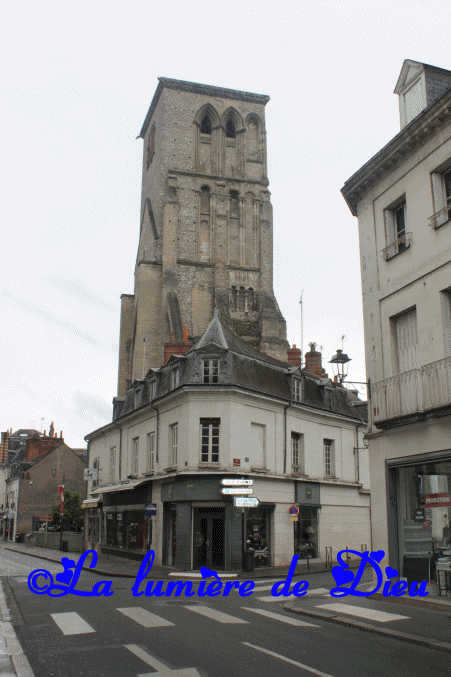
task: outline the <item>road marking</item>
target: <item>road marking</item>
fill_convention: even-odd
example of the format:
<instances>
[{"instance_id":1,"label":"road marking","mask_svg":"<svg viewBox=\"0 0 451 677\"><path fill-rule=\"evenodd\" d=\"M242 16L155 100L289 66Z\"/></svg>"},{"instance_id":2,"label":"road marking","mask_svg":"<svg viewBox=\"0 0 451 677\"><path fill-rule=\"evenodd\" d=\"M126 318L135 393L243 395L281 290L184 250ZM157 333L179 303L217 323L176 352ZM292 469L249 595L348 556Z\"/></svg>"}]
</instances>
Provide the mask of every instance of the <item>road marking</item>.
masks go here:
<instances>
[{"instance_id":1,"label":"road marking","mask_svg":"<svg viewBox=\"0 0 451 677\"><path fill-rule=\"evenodd\" d=\"M308 589L307 592L308 595L318 595L329 594L331 590L324 588L319 588L315 589ZM257 593L272 589L274 584L270 585L255 587L253 593ZM290 584L289 590L292 591L293 586L296 585L297 582ZM294 595L291 597L296 598Z\"/></svg>"},{"instance_id":2,"label":"road marking","mask_svg":"<svg viewBox=\"0 0 451 677\"><path fill-rule=\"evenodd\" d=\"M71 635L95 632L95 630L75 612L67 612L63 613L49 614L58 626L64 635Z\"/></svg>"},{"instance_id":3,"label":"road marking","mask_svg":"<svg viewBox=\"0 0 451 677\"><path fill-rule=\"evenodd\" d=\"M141 607L130 607L128 608L118 608L117 610L146 628L155 627L160 627L173 626L174 624L161 617L154 614Z\"/></svg>"},{"instance_id":4,"label":"road marking","mask_svg":"<svg viewBox=\"0 0 451 677\"><path fill-rule=\"evenodd\" d=\"M308 595L323 595L327 594L328 595L330 594L330 590L325 588L319 588L315 589L311 589L313 590L308 589L307 594Z\"/></svg>"},{"instance_id":5,"label":"road marking","mask_svg":"<svg viewBox=\"0 0 451 677\"><path fill-rule=\"evenodd\" d=\"M270 618L284 622L294 626L315 627L320 627L320 626L286 616L265 610L266 609L258 609L254 608L240 607L247 611L254 612Z\"/></svg>"},{"instance_id":6,"label":"road marking","mask_svg":"<svg viewBox=\"0 0 451 677\"><path fill-rule=\"evenodd\" d=\"M392 614L376 610L339 603L333 603L331 604L317 605L316 608L325 609L359 617L374 621L385 622L407 619L410 618L402 615Z\"/></svg>"},{"instance_id":7,"label":"road marking","mask_svg":"<svg viewBox=\"0 0 451 677\"><path fill-rule=\"evenodd\" d=\"M155 672L138 675L138 677L200 677L199 672L194 668L171 669L159 661L155 658L151 656L137 645L125 645L126 648L148 665L158 671Z\"/></svg>"},{"instance_id":8,"label":"road marking","mask_svg":"<svg viewBox=\"0 0 451 677\"><path fill-rule=\"evenodd\" d=\"M241 643L245 645L285 661L291 664L311 672L319 677L332 677L331 675L317 670L306 665L293 660L271 651L246 642Z\"/></svg>"},{"instance_id":9,"label":"road marking","mask_svg":"<svg viewBox=\"0 0 451 677\"><path fill-rule=\"evenodd\" d=\"M292 600L297 598L292 597L294 596L289 597L277 596L279 597L273 596L266 596L262 597L258 597L257 599L261 602L266 602L270 603L275 602L273 603L280 602L285 602L290 599Z\"/></svg>"},{"instance_id":10,"label":"road marking","mask_svg":"<svg viewBox=\"0 0 451 677\"><path fill-rule=\"evenodd\" d=\"M170 571L169 576L173 576L178 578L182 578L184 577L186 578L201 579L202 577L201 573L191 572L184 573L180 572L171 572ZM234 578L238 576L238 574L237 573L233 574L227 574L217 573L218 577L223 578Z\"/></svg>"},{"instance_id":11,"label":"road marking","mask_svg":"<svg viewBox=\"0 0 451 677\"><path fill-rule=\"evenodd\" d=\"M221 623L236 623L247 624L248 621L243 620L216 610L210 607L195 605L197 606L185 606L185 608L200 614L217 621Z\"/></svg>"}]
</instances>

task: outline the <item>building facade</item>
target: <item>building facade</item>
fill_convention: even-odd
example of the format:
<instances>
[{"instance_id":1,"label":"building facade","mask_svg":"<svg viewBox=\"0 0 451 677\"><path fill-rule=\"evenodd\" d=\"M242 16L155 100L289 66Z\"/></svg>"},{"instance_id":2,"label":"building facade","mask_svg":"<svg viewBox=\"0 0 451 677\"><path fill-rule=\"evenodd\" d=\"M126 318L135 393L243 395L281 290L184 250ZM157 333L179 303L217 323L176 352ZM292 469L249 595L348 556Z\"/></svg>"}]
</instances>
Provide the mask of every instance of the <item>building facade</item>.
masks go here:
<instances>
[{"instance_id":1,"label":"building facade","mask_svg":"<svg viewBox=\"0 0 451 677\"><path fill-rule=\"evenodd\" d=\"M373 548L387 553L384 563L397 569L403 578L418 580L434 577L435 561L450 548L449 524L451 513L451 72L406 59L394 91L399 97L401 132L345 183L342 192L359 226L367 373L371 383L369 450L371 470Z\"/></svg>"},{"instance_id":2,"label":"building facade","mask_svg":"<svg viewBox=\"0 0 451 677\"><path fill-rule=\"evenodd\" d=\"M346 546L358 550L371 544L368 454L362 440L366 427L366 403L325 377L274 359L253 349L223 325L216 312L203 337L183 355L172 355L164 367L150 370L144 379L135 382L117 409L112 423L88 435L90 467L98 469L98 477L88 486L86 544L108 554L140 558L150 547L156 551L156 562L187 570L208 566L225 571L242 568L243 547L254 551L257 566L289 564L294 554L324 559L328 547L335 553ZM224 493L223 479L252 480L251 495L259 500L259 507L243 509L234 506L233 496ZM299 518L292 522L288 509L295 504L299 509Z\"/></svg>"}]
</instances>

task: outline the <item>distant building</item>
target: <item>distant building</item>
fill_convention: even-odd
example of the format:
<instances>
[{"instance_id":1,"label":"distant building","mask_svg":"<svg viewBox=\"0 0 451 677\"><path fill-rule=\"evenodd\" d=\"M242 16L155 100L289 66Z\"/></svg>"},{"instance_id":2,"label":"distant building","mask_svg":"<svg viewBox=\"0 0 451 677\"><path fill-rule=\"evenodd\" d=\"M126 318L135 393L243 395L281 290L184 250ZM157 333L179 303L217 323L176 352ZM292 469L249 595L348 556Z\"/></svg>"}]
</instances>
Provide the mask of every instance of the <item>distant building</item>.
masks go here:
<instances>
[{"instance_id":1,"label":"distant building","mask_svg":"<svg viewBox=\"0 0 451 677\"><path fill-rule=\"evenodd\" d=\"M397 569L408 580L434 577L434 562L450 545L449 526L451 515L451 76L450 71L406 59L394 91L399 97L401 131L345 183L342 192L359 226L367 373L371 383L369 448L371 467L373 548L388 553L383 563Z\"/></svg>"}]
</instances>

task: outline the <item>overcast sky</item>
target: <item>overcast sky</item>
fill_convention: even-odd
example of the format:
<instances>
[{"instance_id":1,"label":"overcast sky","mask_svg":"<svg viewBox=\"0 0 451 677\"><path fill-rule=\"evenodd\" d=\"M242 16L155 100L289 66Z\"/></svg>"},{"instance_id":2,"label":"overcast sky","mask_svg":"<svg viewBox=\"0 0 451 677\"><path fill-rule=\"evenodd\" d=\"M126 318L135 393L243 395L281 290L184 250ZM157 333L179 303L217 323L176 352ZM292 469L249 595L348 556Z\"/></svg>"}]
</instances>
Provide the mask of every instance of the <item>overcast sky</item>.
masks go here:
<instances>
[{"instance_id":1,"label":"overcast sky","mask_svg":"<svg viewBox=\"0 0 451 677\"><path fill-rule=\"evenodd\" d=\"M85 446L84 435L111 420L111 400L116 393L120 294L133 293L134 269L139 230L142 140L136 140L158 82L158 75L271 95L266 108L269 176L274 212L274 290L287 323L289 343L301 344L300 296L303 291L304 349L311 340L322 346L324 364L329 361L345 334L344 349L352 358L348 379L365 381L361 295L357 223L339 192L345 181L399 131L398 103L393 91L405 57L450 69L449 1L409 2L288 1L266 2L179 3L47 2L6 3L3 7L2 63L4 67L2 116L3 194L1 361L0 430L33 427L48 431L51 420L70 446Z\"/></svg>"}]
</instances>

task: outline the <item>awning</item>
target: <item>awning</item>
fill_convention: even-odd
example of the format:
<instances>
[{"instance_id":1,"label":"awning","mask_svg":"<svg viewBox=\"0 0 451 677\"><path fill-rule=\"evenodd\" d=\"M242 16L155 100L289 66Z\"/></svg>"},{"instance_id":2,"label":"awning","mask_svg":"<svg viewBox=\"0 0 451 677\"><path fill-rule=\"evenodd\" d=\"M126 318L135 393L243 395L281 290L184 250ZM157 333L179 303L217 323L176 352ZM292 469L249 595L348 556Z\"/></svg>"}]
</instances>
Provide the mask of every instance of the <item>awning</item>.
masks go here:
<instances>
[{"instance_id":1,"label":"awning","mask_svg":"<svg viewBox=\"0 0 451 677\"><path fill-rule=\"evenodd\" d=\"M95 498L93 499L88 499L83 501L81 507L84 508L94 508L98 507L99 502L99 498Z\"/></svg>"},{"instance_id":2,"label":"awning","mask_svg":"<svg viewBox=\"0 0 451 677\"><path fill-rule=\"evenodd\" d=\"M98 488L90 492L93 495L103 494L107 493L127 490L131 490L135 488L139 485L143 484L149 481L149 478L137 480L130 482Z\"/></svg>"}]
</instances>

